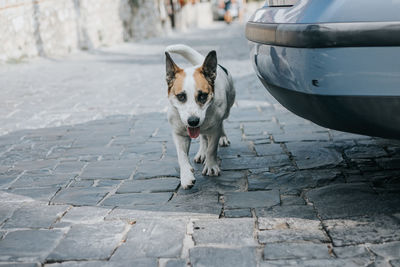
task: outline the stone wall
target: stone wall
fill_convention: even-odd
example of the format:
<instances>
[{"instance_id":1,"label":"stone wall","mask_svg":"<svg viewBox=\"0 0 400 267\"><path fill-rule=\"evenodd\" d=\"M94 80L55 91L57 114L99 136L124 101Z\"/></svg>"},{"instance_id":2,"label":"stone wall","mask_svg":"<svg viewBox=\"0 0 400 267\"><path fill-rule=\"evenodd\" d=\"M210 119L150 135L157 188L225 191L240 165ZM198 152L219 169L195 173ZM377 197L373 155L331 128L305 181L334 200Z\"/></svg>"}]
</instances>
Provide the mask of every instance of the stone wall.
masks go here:
<instances>
[{"instance_id":1,"label":"stone wall","mask_svg":"<svg viewBox=\"0 0 400 267\"><path fill-rule=\"evenodd\" d=\"M92 49L101 46L108 46L125 41L136 40L165 34L170 27L169 21L165 12L162 0L1 0L0 5L0 61L17 60L27 57L42 56L55 56L65 54L77 49ZM189 22L180 22L181 25L187 25ZM188 8L188 12L192 12L193 8ZM184 18L190 16L180 15Z\"/></svg>"}]
</instances>

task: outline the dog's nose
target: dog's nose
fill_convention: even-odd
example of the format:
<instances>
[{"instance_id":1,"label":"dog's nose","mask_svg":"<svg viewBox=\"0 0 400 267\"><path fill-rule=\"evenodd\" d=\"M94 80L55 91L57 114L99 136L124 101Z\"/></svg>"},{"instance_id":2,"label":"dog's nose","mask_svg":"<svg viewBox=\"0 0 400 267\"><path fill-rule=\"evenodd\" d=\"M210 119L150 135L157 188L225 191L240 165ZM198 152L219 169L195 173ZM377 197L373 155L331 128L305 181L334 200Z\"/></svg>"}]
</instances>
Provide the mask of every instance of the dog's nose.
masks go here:
<instances>
[{"instance_id":1,"label":"dog's nose","mask_svg":"<svg viewBox=\"0 0 400 267\"><path fill-rule=\"evenodd\" d=\"M199 123L200 119L198 117L192 116L188 118L188 122L189 126L196 127Z\"/></svg>"}]
</instances>

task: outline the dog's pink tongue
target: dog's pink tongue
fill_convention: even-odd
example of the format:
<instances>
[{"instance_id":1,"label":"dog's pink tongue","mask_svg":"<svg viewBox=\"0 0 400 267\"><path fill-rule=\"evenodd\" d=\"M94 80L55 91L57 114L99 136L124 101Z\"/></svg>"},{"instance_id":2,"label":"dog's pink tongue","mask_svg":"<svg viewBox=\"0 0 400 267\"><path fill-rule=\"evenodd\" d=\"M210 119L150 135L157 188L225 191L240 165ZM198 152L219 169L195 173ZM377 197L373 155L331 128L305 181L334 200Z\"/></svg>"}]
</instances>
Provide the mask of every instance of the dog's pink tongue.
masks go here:
<instances>
[{"instance_id":1,"label":"dog's pink tongue","mask_svg":"<svg viewBox=\"0 0 400 267\"><path fill-rule=\"evenodd\" d=\"M194 127L196 128L190 127L187 128L189 136L194 139L195 138L197 138L199 136L200 132L200 127Z\"/></svg>"}]
</instances>

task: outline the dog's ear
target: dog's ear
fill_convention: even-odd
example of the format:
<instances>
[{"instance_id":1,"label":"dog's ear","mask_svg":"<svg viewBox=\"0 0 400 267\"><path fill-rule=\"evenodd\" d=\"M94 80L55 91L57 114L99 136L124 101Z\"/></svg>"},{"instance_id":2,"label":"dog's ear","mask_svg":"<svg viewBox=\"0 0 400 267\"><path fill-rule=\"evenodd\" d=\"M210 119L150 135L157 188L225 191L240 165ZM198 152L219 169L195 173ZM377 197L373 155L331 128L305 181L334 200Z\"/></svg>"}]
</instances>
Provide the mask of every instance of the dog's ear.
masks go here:
<instances>
[{"instance_id":1,"label":"dog's ear","mask_svg":"<svg viewBox=\"0 0 400 267\"><path fill-rule=\"evenodd\" d=\"M209 83L213 86L216 78L217 72L217 67L218 65L217 60L217 56L216 51L212 50L213 51L210 51L206 57L202 66L202 70L201 71Z\"/></svg>"},{"instance_id":2,"label":"dog's ear","mask_svg":"<svg viewBox=\"0 0 400 267\"><path fill-rule=\"evenodd\" d=\"M173 85L172 84L175 78L176 73L182 70L175 64L175 63L168 52L165 52L166 58L166 78L169 88Z\"/></svg>"}]
</instances>

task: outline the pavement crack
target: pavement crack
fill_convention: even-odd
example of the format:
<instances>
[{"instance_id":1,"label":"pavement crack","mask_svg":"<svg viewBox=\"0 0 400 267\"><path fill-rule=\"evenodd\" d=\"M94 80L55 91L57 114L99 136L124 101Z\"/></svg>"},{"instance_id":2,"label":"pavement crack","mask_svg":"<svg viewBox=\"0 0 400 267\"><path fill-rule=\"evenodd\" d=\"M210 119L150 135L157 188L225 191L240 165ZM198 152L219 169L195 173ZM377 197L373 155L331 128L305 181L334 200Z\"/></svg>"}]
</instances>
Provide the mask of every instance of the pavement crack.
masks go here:
<instances>
[{"instance_id":1,"label":"pavement crack","mask_svg":"<svg viewBox=\"0 0 400 267\"><path fill-rule=\"evenodd\" d=\"M194 220L192 219L190 219L186 226L186 231L185 236L183 240L183 245L181 254L181 258L183 259L187 259L187 261L189 261L190 251L191 248L194 248L195 244L195 242L193 238L194 228Z\"/></svg>"},{"instance_id":2,"label":"pavement crack","mask_svg":"<svg viewBox=\"0 0 400 267\"><path fill-rule=\"evenodd\" d=\"M110 255L107 259L108 260L110 260L120 246L122 246L127 240L127 236L132 227L136 224L136 221L131 221L127 223L126 223L124 231L122 233L122 237L120 241L117 245L113 250Z\"/></svg>"}]
</instances>

